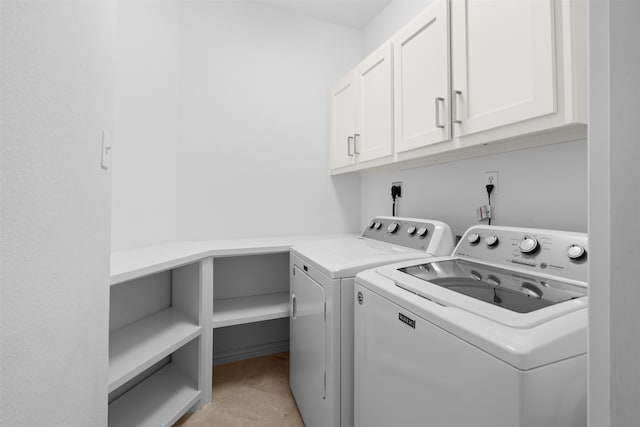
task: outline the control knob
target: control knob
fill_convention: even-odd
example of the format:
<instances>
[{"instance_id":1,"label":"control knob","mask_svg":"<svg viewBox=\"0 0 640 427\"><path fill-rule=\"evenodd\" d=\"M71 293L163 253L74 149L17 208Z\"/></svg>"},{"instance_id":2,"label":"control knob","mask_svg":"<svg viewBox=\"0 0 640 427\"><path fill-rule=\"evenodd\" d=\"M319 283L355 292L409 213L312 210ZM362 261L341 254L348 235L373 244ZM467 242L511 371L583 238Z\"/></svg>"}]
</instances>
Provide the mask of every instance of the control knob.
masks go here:
<instances>
[{"instance_id":1,"label":"control knob","mask_svg":"<svg viewBox=\"0 0 640 427\"><path fill-rule=\"evenodd\" d=\"M374 227L377 231L378 230L380 229L382 224L379 222L375 222Z\"/></svg>"},{"instance_id":2,"label":"control knob","mask_svg":"<svg viewBox=\"0 0 640 427\"><path fill-rule=\"evenodd\" d=\"M501 280L496 276L489 274L486 279L486 282L493 286L498 287L501 285Z\"/></svg>"},{"instance_id":3,"label":"control knob","mask_svg":"<svg viewBox=\"0 0 640 427\"><path fill-rule=\"evenodd\" d=\"M495 235L490 235L484 239L485 242L488 247L493 247L497 245L499 241L498 237Z\"/></svg>"},{"instance_id":4,"label":"control knob","mask_svg":"<svg viewBox=\"0 0 640 427\"><path fill-rule=\"evenodd\" d=\"M421 237L425 237L427 235L428 231L427 227L420 227L417 232L418 236Z\"/></svg>"},{"instance_id":5,"label":"control knob","mask_svg":"<svg viewBox=\"0 0 640 427\"><path fill-rule=\"evenodd\" d=\"M482 279L482 275L478 272L474 270L470 270L470 272L469 274L471 278L477 281L481 281Z\"/></svg>"},{"instance_id":6,"label":"control knob","mask_svg":"<svg viewBox=\"0 0 640 427\"><path fill-rule=\"evenodd\" d=\"M371 221L368 226L369 229L373 229L376 223L373 221Z\"/></svg>"},{"instance_id":7,"label":"control knob","mask_svg":"<svg viewBox=\"0 0 640 427\"><path fill-rule=\"evenodd\" d=\"M518 246L520 252L527 254L533 253L534 252L538 249L539 245L537 240L533 237L529 236L525 236L520 242Z\"/></svg>"},{"instance_id":8,"label":"control knob","mask_svg":"<svg viewBox=\"0 0 640 427\"><path fill-rule=\"evenodd\" d=\"M411 236L415 234L417 229L416 228L415 226L411 226L407 229L407 233Z\"/></svg>"},{"instance_id":9,"label":"control knob","mask_svg":"<svg viewBox=\"0 0 640 427\"><path fill-rule=\"evenodd\" d=\"M583 257L586 253L586 251L584 247L579 245L573 244L568 248L566 253L569 258L573 260L577 260Z\"/></svg>"},{"instance_id":10,"label":"control knob","mask_svg":"<svg viewBox=\"0 0 640 427\"><path fill-rule=\"evenodd\" d=\"M477 233L472 233L468 235L467 239L469 243L473 245L477 244L480 240L480 235Z\"/></svg>"},{"instance_id":11,"label":"control knob","mask_svg":"<svg viewBox=\"0 0 640 427\"><path fill-rule=\"evenodd\" d=\"M393 222L388 226L387 231L392 234L396 232L398 230L399 226L399 224L395 222Z\"/></svg>"}]
</instances>

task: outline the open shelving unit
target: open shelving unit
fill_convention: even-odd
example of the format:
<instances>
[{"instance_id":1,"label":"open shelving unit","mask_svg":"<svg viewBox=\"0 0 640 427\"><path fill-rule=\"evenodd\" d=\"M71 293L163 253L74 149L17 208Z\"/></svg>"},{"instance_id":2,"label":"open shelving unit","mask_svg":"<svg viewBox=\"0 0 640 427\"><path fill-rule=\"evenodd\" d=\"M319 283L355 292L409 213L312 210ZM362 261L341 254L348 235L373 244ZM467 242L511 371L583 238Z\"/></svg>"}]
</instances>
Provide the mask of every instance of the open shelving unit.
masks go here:
<instances>
[{"instance_id":1,"label":"open shelving unit","mask_svg":"<svg viewBox=\"0 0 640 427\"><path fill-rule=\"evenodd\" d=\"M212 260L208 258L169 270L111 285L108 389L109 395L108 427L147 427L170 426L188 411L197 409L210 401L211 385L211 343L210 324L211 320L209 304L204 303L212 289Z\"/></svg>"},{"instance_id":2,"label":"open shelving unit","mask_svg":"<svg viewBox=\"0 0 640 427\"><path fill-rule=\"evenodd\" d=\"M185 344L200 335L202 328L175 308L169 307L157 313L144 318L112 333L110 337L109 360L109 384L108 391L112 392Z\"/></svg>"},{"instance_id":3,"label":"open shelving unit","mask_svg":"<svg viewBox=\"0 0 640 427\"><path fill-rule=\"evenodd\" d=\"M214 282L212 316L214 351L214 364L224 363L273 352L288 350L288 335L289 297L289 254L288 250L268 253L219 257L214 259Z\"/></svg>"},{"instance_id":4,"label":"open shelving unit","mask_svg":"<svg viewBox=\"0 0 640 427\"><path fill-rule=\"evenodd\" d=\"M289 250L292 245L312 240L339 237L343 235L185 242L176 242L112 253L111 263L109 362L108 387L109 398L108 427L147 427L170 426L186 413L198 409L211 401L212 364L288 350L289 282ZM220 357L214 360L214 347Z\"/></svg>"},{"instance_id":5,"label":"open shelving unit","mask_svg":"<svg viewBox=\"0 0 640 427\"><path fill-rule=\"evenodd\" d=\"M214 258L214 265L213 318L212 322L213 328L223 327L288 317L289 313L289 251L264 254L245 255Z\"/></svg>"},{"instance_id":6,"label":"open shelving unit","mask_svg":"<svg viewBox=\"0 0 640 427\"><path fill-rule=\"evenodd\" d=\"M197 385L180 371L173 362L168 364L109 405L109 426L116 427L147 427L170 426L192 407L196 405L201 398L202 392L198 390Z\"/></svg>"}]
</instances>

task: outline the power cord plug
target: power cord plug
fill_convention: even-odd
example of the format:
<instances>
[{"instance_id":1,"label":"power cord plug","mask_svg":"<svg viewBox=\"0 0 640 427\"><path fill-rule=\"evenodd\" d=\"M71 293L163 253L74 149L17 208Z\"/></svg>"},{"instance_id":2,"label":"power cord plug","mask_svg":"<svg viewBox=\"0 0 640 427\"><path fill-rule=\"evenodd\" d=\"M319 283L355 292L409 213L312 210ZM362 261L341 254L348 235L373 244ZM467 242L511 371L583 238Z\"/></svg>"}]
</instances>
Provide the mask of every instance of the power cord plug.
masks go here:
<instances>
[{"instance_id":1,"label":"power cord plug","mask_svg":"<svg viewBox=\"0 0 640 427\"><path fill-rule=\"evenodd\" d=\"M486 187L486 189L488 197L488 224L491 225L491 194L494 189L494 185L492 184L488 184L484 187Z\"/></svg>"},{"instance_id":2,"label":"power cord plug","mask_svg":"<svg viewBox=\"0 0 640 427\"><path fill-rule=\"evenodd\" d=\"M393 201L395 201L397 197L401 197L401 186L393 185L391 187L391 196Z\"/></svg>"},{"instance_id":3,"label":"power cord plug","mask_svg":"<svg viewBox=\"0 0 640 427\"><path fill-rule=\"evenodd\" d=\"M492 192L494 188L494 185L492 184L488 184L484 187L486 187L487 195L488 193L489 200L490 202L490 197Z\"/></svg>"},{"instance_id":4,"label":"power cord plug","mask_svg":"<svg viewBox=\"0 0 640 427\"><path fill-rule=\"evenodd\" d=\"M392 216L395 216L396 212L395 211L396 198L401 196L401 186L399 185L392 185L391 187L392 207Z\"/></svg>"}]
</instances>

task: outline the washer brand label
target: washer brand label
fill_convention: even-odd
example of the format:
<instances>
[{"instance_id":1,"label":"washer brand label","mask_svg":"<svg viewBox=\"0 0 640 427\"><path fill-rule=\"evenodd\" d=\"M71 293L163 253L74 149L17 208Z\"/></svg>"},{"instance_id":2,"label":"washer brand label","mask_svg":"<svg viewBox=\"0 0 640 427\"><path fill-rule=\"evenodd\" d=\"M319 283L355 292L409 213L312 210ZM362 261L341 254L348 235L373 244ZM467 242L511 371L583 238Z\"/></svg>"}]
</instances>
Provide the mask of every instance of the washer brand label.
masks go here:
<instances>
[{"instance_id":1,"label":"washer brand label","mask_svg":"<svg viewBox=\"0 0 640 427\"><path fill-rule=\"evenodd\" d=\"M529 261L517 259L512 259L511 262L512 263L526 266L535 268L537 265L537 264L538 263Z\"/></svg>"},{"instance_id":2,"label":"washer brand label","mask_svg":"<svg viewBox=\"0 0 640 427\"><path fill-rule=\"evenodd\" d=\"M415 329L415 320L412 319L406 316L401 313L398 314L400 321Z\"/></svg>"}]
</instances>

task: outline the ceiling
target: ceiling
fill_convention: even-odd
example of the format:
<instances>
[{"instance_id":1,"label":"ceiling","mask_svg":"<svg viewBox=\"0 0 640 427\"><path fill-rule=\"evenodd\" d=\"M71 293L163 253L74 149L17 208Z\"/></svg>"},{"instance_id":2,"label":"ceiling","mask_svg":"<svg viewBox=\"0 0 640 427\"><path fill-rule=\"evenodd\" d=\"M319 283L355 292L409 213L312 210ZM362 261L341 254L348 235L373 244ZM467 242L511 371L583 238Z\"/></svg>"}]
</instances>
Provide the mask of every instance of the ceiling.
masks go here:
<instances>
[{"instance_id":1,"label":"ceiling","mask_svg":"<svg viewBox=\"0 0 640 427\"><path fill-rule=\"evenodd\" d=\"M264 0L264 2L279 8L286 9L292 12L320 20L325 21L359 30L361 30L383 9L392 1L390 0Z\"/></svg>"}]
</instances>

